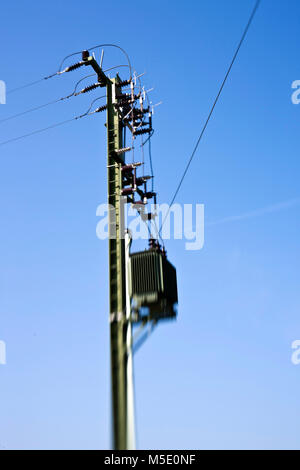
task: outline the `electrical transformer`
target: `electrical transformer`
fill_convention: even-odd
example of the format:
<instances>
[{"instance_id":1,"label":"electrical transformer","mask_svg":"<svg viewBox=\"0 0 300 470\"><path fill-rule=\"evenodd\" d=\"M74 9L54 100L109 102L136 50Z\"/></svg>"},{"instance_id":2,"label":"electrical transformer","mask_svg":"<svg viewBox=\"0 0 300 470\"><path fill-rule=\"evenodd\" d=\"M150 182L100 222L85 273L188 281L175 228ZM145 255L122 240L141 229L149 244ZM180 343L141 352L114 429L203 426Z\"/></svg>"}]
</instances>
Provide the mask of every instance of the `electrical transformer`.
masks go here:
<instances>
[{"instance_id":1,"label":"electrical transformer","mask_svg":"<svg viewBox=\"0 0 300 470\"><path fill-rule=\"evenodd\" d=\"M150 319L174 318L177 314L176 307L178 300L176 268L167 260L165 252L158 249L151 249L130 254L130 279L129 284L131 300L133 301L133 308L139 311L147 311Z\"/></svg>"}]
</instances>

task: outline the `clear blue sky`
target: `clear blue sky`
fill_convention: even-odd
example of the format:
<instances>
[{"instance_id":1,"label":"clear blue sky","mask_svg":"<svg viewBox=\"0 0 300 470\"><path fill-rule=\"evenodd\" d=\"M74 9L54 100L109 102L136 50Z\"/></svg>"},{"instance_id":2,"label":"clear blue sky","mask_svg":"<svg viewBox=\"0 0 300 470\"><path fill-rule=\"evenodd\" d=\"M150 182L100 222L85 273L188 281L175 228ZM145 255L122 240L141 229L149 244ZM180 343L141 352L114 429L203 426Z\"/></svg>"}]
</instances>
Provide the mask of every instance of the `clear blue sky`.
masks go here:
<instances>
[{"instance_id":1,"label":"clear blue sky","mask_svg":"<svg viewBox=\"0 0 300 470\"><path fill-rule=\"evenodd\" d=\"M200 252L185 251L183 241L170 241L167 245L170 260L177 266L179 287L179 314L177 322L161 325L135 357L138 448L300 448L299 423L300 368L291 363L291 342L300 338L299 262L299 143L300 107L291 103L291 83L300 77L299 54L299 0L263 0L254 22L178 198L179 203L205 203L206 224L205 245ZM104 115L97 115L0 148L0 261L0 339L7 343L7 366L0 366L0 448L17 449L62 448L109 448L110 440L107 243L96 239L96 206L106 200L106 149ZM76 1L29 2L4 2L1 8L0 50L1 60L0 77L10 89L54 72L63 56L99 43L118 43L128 51L137 72L147 71L145 81L148 87L154 86L153 101L164 100L154 117L153 154L157 188L162 202L168 202L184 168L254 4L251 0L121 2ZM59 104L0 125L0 142L84 112L93 95ZM68 94L79 72L9 95L6 105L0 105L0 118ZM124 63L119 53L106 50L105 65ZM270 211L236 219L222 220L286 202Z\"/></svg>"}]
</instances>

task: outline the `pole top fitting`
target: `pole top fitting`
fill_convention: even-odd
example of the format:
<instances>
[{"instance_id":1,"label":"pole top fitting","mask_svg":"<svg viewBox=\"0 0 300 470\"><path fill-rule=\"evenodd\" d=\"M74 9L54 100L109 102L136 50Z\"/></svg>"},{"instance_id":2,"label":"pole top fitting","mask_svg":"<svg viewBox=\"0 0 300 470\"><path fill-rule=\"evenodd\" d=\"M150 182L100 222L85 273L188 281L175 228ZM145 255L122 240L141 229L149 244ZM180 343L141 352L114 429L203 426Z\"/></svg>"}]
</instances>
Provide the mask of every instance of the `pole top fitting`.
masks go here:
<instances>
[{"instance_id":1,"label":"pole top fitting","mask_svg":"<svg viewBox=\"0 0 300 470\"><path fill-rule=\"evenodd\" d=\"M88 50L83 50L82 53L82 60L87 60L90 54Z\"/></svg>"}]
</instances>

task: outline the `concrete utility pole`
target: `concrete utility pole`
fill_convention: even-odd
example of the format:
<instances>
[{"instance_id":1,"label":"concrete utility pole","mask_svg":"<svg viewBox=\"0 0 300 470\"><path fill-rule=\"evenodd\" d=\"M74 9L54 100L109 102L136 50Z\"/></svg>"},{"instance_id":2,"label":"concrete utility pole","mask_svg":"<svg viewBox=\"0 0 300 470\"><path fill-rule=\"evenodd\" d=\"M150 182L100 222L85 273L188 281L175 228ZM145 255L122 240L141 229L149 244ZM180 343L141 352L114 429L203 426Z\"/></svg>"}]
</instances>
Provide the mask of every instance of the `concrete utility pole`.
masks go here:
<instances>
[{"instance_id":1,"label":"concrete utility pole","mask_svg":"<svg viewBox=\"0 0 300 470\"><path fill-rule=\"evenodd\" d=\"M125 235L124 218L124 206L121 201L122 179L121 166L125 163L123 154L119 152L123 145L123 134L124 128L115 105L119 89L117 85L120 80L116 78L107 82L107 130L108 152L108 202L111 209L109 213L109 275L110 297L110 332L111 354L111 379L114 449L126 449L130 446L134 446L133 437L128 435L129 426L128 419L128 398L127 394L128 380L128 356L132 362L131 341L127 345L130 328L130 312L126 314L126 300L130 302L126 297ZM118 157L118 163L115 158L116 153Z\"/></svg>"},{"instance_id":2,"label":"concrete utility pole","mask_svg":"<svg viewBox=\"0 0 300 470\"><path fill-rule=\"evenodd\" d=\"M150 235L150 249L139 253L130 254L131 237L125 229L124 203L131 203L147 224L154 214L145 214L145 206L152 197L156 203L156 193L147 189L147 182L152 176L137 176L137 169L143 162L125 163L125 152L133 150L135 137L148 134L148 140L153 135L151 103L145 108L144 103L146 92L139 85L139 92L135 94L136 76L124 81L117 76L112 79L105 74L93 55L91 56L88 51L83 51L81 61L66 68L63 72L69 72L85 66L91 66L97 74L98 82L86 87L76 94L87 93L99 87L106 88L107 104L83 115L107 111L107 149L109 228L109 301L112 416L113 449L118 450L135 449L134 389L133 384L133 345L142 344L144 329L150 325L150 332L160 319L176 318L174 306L177 302L176 270L167 260L165 251ZM125 147L125 127L129 128L132 135L132 147ZM141 324L133 339L132 323ZM130 93L123 93L121 88L130 86ZM149 310L147 315L140 313L145 306ZM134 308L130 307L133 301Z\"/></svg>"}]
</instances>

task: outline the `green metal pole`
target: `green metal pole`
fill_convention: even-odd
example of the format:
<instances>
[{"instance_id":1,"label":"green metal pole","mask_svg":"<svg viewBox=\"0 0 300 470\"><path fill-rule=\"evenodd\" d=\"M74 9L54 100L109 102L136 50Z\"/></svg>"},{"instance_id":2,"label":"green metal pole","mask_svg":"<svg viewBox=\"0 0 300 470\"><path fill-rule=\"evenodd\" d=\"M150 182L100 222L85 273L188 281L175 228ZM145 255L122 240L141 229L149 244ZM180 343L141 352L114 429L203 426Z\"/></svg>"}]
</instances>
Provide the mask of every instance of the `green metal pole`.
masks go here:
<instances>
[{"instance_id":1,"label":"green metal pole","mask_svg":"<svg viewBox=\"0 0 300 470\"><path fill-rule=\"evenodd\" d=\"M130 288L130 249L132 241L130 231L126 229L125 242L125 261L126 269L125 267L126 279L126 316L127 320L126 335L126 369L127 391L127 401L126 405L127 409L127 439L126 446L127 450L135 450L136 446L135 431L135 414L134 391L133 368L133 341L132 330L131 311Z\"/></svg>"},{"instance_id":2,"label":"green metal pole","mask_svg":"<svg viewBox=\"0 0 300 470\"><path fill-rule=\"evenodd\" d=\"M114 105L118 91L117 85L119 77L107 81L107 125L108 153L108 190L109 216L109 279L110 295L109 299L110 307L110 337L111 359L112 415L113 448L117 450L126 449L127 443L127 390L126 367L126 334L127 330L126 311L125 259L124 222L124 213L121 201L122 178L121 169L122 162L117 162L112 155L123 147L122 139L123 131L122 124ZM119 158L124 161L122 153Z\"/></svg>"}]
</instances>

